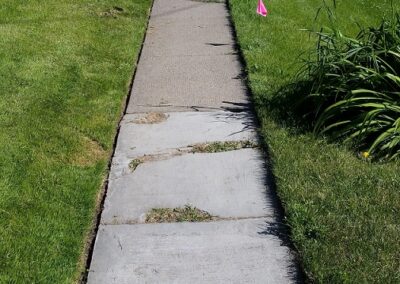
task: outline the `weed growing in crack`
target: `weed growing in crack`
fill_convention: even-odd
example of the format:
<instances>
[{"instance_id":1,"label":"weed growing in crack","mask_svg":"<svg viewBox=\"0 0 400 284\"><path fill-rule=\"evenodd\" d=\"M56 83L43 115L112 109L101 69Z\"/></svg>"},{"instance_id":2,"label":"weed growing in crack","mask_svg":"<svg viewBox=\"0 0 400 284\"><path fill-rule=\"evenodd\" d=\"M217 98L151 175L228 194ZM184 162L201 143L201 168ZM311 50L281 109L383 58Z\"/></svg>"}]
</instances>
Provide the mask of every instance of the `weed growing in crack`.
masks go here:
<instances>
[{"instance_id":1,"label":"weed growing in crack","mask_svg":"<svg viewBox=\"0 0 400 284\"><path fill-rule=\"evenodd\" d=\"M139 157L135 159L130 162L129 167L131 171L135 171L138 166L143 163L165 160L178 156L191 153L193 154L198 153L214 153L231 151L243 149L248 148L258 148L259 146L253 141L246 140L244 141L235 141L217 142L203 143L191 145L187 147L174 149L175 150L167 153L151 155L146 155Z\"/></svg>"},{"instance_id":2,"label":"weed growing in crack","mask_svg":"<svg viewBox=\"0 0 400 284\"><path fill-rule=\"evenodd\" d=\"M136 169L143 161L140 159L135 159L131 161L129 165L129 167L132 171L136 170Z\"/></svg>"},{"instance_id":3,"label":"weed growing in crack","mask_svg":"<svg viewBox=\"0 0 400 284\"><path fill-rule=\"evenodd\" d=\"M247 140L245 141L233 141L219 142L205 143L197 144L193 145L191 151L189 152L196 153L213 153L231 151L247 148L256 148L257 144L251 141Z\"/></svg>"}]
</instances>

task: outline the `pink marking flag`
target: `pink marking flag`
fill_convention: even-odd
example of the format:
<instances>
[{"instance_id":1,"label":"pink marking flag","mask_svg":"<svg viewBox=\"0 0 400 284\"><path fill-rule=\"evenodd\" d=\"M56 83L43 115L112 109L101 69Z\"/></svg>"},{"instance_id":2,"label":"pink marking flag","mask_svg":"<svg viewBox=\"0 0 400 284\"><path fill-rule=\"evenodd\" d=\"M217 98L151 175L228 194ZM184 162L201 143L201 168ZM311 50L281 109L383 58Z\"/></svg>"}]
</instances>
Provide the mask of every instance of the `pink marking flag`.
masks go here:
<instances>
[{"instance_id":1,"label":"pink marking flag","mask_svg":"<svg viewBox=\"0 0 400 284\"><path fill-rule=\"evenodd\" d=\"M258 14L262 16L266 17L268 13L268 11L265 6L262 0L258 0L257 13Z\"/></svg>"}]
</instances>

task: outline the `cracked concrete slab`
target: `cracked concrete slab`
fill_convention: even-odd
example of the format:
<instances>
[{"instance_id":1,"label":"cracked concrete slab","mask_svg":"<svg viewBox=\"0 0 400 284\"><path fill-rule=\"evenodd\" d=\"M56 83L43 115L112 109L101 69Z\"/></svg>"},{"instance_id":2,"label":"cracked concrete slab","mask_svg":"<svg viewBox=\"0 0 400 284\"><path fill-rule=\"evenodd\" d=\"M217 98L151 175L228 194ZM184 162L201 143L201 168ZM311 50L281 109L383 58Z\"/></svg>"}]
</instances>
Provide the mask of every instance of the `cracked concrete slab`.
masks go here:
<instances>
[{"instance_id":1,"label":"cracked concrete slab","mask_svg":"<svg viewBox=\"0 0 400 284\"><path fill-rule=\"evenodd\" d=\"M163 153L171 149L186 147L190 145L203 142L256 140L255 126L250 113L214 112L183 112L179 113L166 113L167 118L159 123L149 124L139 124L134 122L146 117L149 114L130 114L126 115L121 123L121 127L116 149L115 156L120 157L134 158L144 155Z\"/></svg>"},{"instance_id":2,"label":"cracked concrete slab","mask_svg":"<svg viewBox=\"0 0 400 284\"><path fill-rule=\"evenodd\" d=\"M178 223L134 225L109 225L100 227L97 238L93 261L90 270L88 283L116 283L120 284L129 283L272 283L292 283L294 275L292 269L292 257L289 249L281 244L280 239L270 233L269 219L247 219L247 220L198 223Z\"/></svg>"},{"instance_id":3,"label":"cracked concrete slab","mask_svg":"<svg viewBox=\"0 0 400 284\"><path fill-rule=\"evenodd\" d=\"M252 149L244 149L233 151L209 154L186 154L165 160L142 163L133 171L126 167L124 173L118 177L110 180L101 223L116 224L144 222L146 213L153 208L169 208L182 207L189 204L206 211L212 215L224 218L237 218L275 216L273 205L269 203L268 197L269 193L265 180L266 170L263 164L263 160L258 150Z\"/></svg>"}]
</instances>

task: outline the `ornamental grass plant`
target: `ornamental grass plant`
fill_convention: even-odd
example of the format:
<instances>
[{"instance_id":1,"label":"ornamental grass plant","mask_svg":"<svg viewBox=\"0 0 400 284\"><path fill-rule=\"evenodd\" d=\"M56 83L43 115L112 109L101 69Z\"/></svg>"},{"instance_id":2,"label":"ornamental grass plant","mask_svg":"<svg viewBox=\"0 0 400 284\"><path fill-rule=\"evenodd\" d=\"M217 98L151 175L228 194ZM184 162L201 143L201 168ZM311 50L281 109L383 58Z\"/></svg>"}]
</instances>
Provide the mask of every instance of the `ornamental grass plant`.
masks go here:
<instances>
[{"instance_id":1,"label":"ornamental grass plant","mask_svg":"<svg viewBox=\"0 0 400 284\"><path fill-rule=\"evenodd\" d=\"M364 158L378 160L397 159L400 155L400 17L399 13L393 13L391 17L385 17L377 27L360 27L360 31L356 37L347 37L336 27L334 10L325 6L331 24L329 28L322 29L316 33L318 39L316 51L305 64L298 75L302 79L295 89L301 90L296 99L300 101L297 105L297 111L310 120L315 134L326 134L334 140L342 140L360 150Z\"/></svg>"}]
</instances>

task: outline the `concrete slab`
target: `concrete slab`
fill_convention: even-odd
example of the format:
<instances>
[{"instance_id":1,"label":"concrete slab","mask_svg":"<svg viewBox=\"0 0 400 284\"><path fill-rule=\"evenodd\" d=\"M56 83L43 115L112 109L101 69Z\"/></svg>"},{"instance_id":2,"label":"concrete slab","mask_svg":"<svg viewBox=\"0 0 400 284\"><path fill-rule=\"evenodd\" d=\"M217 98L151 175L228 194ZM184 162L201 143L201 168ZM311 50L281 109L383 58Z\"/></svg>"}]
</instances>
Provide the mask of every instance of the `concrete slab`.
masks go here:
<instances>
[{"instance_id":1,"label":"concrete slab","mask_svg":"<svg viewBox=\"0 0 400 284\"><path fill-rule=\"evenodd\" d=\"M145 118L148 114L136 114L126 115L121 123L121 127L116 149L114 156L132 158L147 155L162 153L169 149L184 147L198 143L222 141L256 140L255 126L252 117L253 116L248 113L214 112L183 112L179 113L166 113L166 120L151 124L139 124L134 122Z\"/></svg>"},{"instance_id":2,"label":"concrete slab","mask_svg":"<svg viewBox=\"0 0 400 284\"><path fill-rule=\"evenodd\" d=\"M268 203L268 195L265 180L266 171L259 151L252 149L243 149L241 150L209 154L187 154L160 161L148 162L139 165L133 173L127 166L124 173L118 178L110 180L101 220L102 224L118 224L144 222L146 213L153 208L170 208L181 207L190 204L215 216L226 218L240 218L274 216L273 204Z\"/></svg>"},{"instance_id":3,"label":"concrete slab","mask_svg":"<svg viewBox=\"0 0 400 284\"><path fill-rule=\"evenodd\" d=\"M241 71L237 56L233 55L227 55L225 56L200 56L158 57L142 56L138 66L130 100L128 106L127 113L133 113L141 111L135 107L156 107L165 106L168 110L168 106L184 106L189 107L194 106L220 108L232 106L232 104L249 104L249 99L246 94L245 87L240 77Z\"/></svg>"},{"instance_id":4,"label":"concrete slab","mask_svg":"<svg viewBox=\"0 0 400 284\"><path fill-rule=\"evenodd\" d=\"M248 219L237 221L227 221L204 223L181 223L161 224L101 226L98 233L92 264L90 269L88 283L116 283L120 284L129 283L272 283L293 283L292 257L288 248L282 245L278 238L268 233L267 219Z\"/></svg>"},{"instance_id":5,"label":"concrete slab","mask_svg":"<svg viewBox=\"0 0 400 284\"><path fill-rule=\"evenodd\" d=\"M216 18L211 18L206 20L202 19L187 21L176 19L167 20L159 24L154 21L150 21L142 56L194 56L217 55L230 55L237 52L234 48L234 42L230 28L226 23L226 19L220 17Z\"/></svg>"},{"instance_id":6,"label":"concrete slab","mask_svg":"<svg viewBox=\"0 0 400 284\"><path fill-rule=\"evenodd\" d=\"M206 20L212 18L223 18L228 19L229 15L225 3L220 3L200 1L184 0L168 0L168 4L162 3L166 1L164 0L160 1L155 1L151 17L151 20L156 21L164 21L168 20L175 19L183 20L187 22L195 19Z\"/></svg>"}]
</instances>

